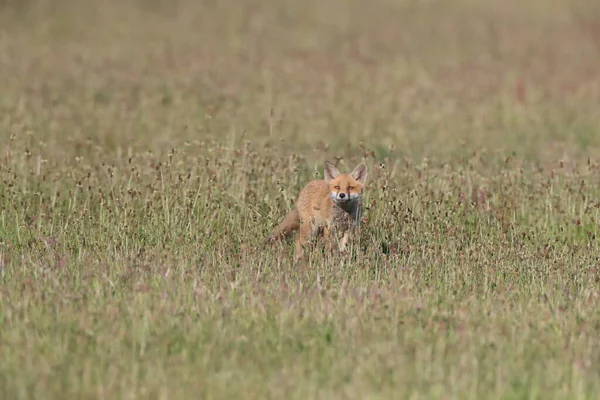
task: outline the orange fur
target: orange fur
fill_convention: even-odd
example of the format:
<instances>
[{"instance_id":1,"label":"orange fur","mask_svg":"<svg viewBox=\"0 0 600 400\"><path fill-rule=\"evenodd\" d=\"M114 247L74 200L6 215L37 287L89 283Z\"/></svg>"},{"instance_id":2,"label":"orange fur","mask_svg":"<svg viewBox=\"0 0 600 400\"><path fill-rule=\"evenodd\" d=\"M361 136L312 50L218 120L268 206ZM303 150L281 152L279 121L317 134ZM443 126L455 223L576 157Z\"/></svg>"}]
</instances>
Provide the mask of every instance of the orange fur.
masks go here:
<instances>
[{"instance_id":1,"label":"orange fur","mask_svg":"<svg viewBox=\"0 0 600 400\"><path fill-rule=\"evenodd\" d=\"M341 174L334 165L326 160L324 171L324 180L315 180L308 183L301 191L293 208L271 234L266 242L272 242L281 237L286 236L297 230L299 231L296 240L294 260L296 263L304 258L304 249L309 240L321 229L327 250L331 249L334 237L339 251L344 252L349 238L350 230L360 222L361 204L360 204L367 175L367 166L363 163L359 164L350 174Z\"/></svg>"}]
</instances>

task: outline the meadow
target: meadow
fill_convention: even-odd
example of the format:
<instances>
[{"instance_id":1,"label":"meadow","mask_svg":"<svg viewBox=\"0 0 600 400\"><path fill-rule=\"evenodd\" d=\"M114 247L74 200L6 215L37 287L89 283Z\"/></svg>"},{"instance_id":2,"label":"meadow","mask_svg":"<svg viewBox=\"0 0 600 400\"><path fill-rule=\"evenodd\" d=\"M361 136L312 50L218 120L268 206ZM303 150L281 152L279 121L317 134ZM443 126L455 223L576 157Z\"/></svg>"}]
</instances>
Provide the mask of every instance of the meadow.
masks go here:
<instances>
[{"instance_id":1,"label":"meadow","mask_svg":"<svg viewBox=\"0 0 600 400\"><path fill-rule=\"evenodd\" d=\"M600 397L600 131L600 6L593 1L541 0L371 0L170 0L3 0L0 7L0 397L6 399L235 399L594 399ZM325 159L348 172L361 160L369 166L364 223L348 257L311 251L309 269L293 268L293 241L267 247L261 242L288 211L304 183L322 176Z\"/></svg>"}]
</instances>

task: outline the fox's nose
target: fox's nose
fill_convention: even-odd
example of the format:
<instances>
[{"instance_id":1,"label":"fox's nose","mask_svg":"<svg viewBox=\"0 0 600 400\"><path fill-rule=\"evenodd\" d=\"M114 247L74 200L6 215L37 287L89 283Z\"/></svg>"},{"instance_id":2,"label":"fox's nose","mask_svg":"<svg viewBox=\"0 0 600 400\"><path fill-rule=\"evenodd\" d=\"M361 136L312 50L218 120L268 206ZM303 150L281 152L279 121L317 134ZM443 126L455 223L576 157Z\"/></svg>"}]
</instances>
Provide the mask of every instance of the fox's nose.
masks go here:
<instances>
[{"instance_id":1,"label":"fox's nose","mask_svg":"<svg viewBox=\"0 0 600 400\"><path fill-rule=\"evenodd\" d=\"M342 199L345 198L345 193L339 193L339 197Z\"/></svg>"}]
</instances>

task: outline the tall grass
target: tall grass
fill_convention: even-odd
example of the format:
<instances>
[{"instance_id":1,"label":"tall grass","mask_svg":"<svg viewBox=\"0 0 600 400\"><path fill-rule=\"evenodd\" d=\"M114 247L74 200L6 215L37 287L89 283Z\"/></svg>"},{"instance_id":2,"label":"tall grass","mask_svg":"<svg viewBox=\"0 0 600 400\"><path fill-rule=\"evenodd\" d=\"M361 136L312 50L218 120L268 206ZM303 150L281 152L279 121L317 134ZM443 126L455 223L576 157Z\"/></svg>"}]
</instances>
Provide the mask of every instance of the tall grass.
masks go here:
<instances>
[{"instance_id":1,"label":"tall grass","mask_svg":"<svg viewBox=\"0 0 600 400\"><path fill-rule=\"evenodd\" d=\"M600 10L594 3L560 1L502 2L315 1L107 1L33 0L26 2L0 2L0 88L0 392L3 398L360 398L540 398L597 398L600 391L599 209L600 89L596 20ZM364 160L370 168L364 201L365 221L348 257L313 250L307 270L292 268L292 243L263 248L262 241L289 209L305 182L321 177L326 158L345 170Z\"/></svg>"}]
</instances>

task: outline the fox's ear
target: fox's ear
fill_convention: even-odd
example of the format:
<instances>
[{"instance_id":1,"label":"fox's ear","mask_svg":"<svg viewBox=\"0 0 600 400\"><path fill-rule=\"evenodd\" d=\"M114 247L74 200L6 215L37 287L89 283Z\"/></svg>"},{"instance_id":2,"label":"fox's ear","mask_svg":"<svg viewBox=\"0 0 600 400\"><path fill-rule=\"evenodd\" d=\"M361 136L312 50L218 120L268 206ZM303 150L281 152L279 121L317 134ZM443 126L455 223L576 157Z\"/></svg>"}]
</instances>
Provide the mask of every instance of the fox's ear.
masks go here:
<instances>
[{"instance_id":1,"label":"fox's ear","mask_svg":"<svg viewBox=\"0 0 600 400\"><path fill-rule=\"evenodd\" d=\"M329 182L337 177L340 173L338 169L330 162L329 161L325 161L324 173L324 177L327 182Z\"/></svg>"},{"instance_id":2,"label":"fox's ear","mask_svg":"<svg viewBox=\"0 0 600 400\"><path fill-rule=\"evenodd\" d=\"M363 184L366 180L368 173L367 167L365 163L361 163L352 171L351 176L358 181Z\"/></svg>"}]
</instances>

